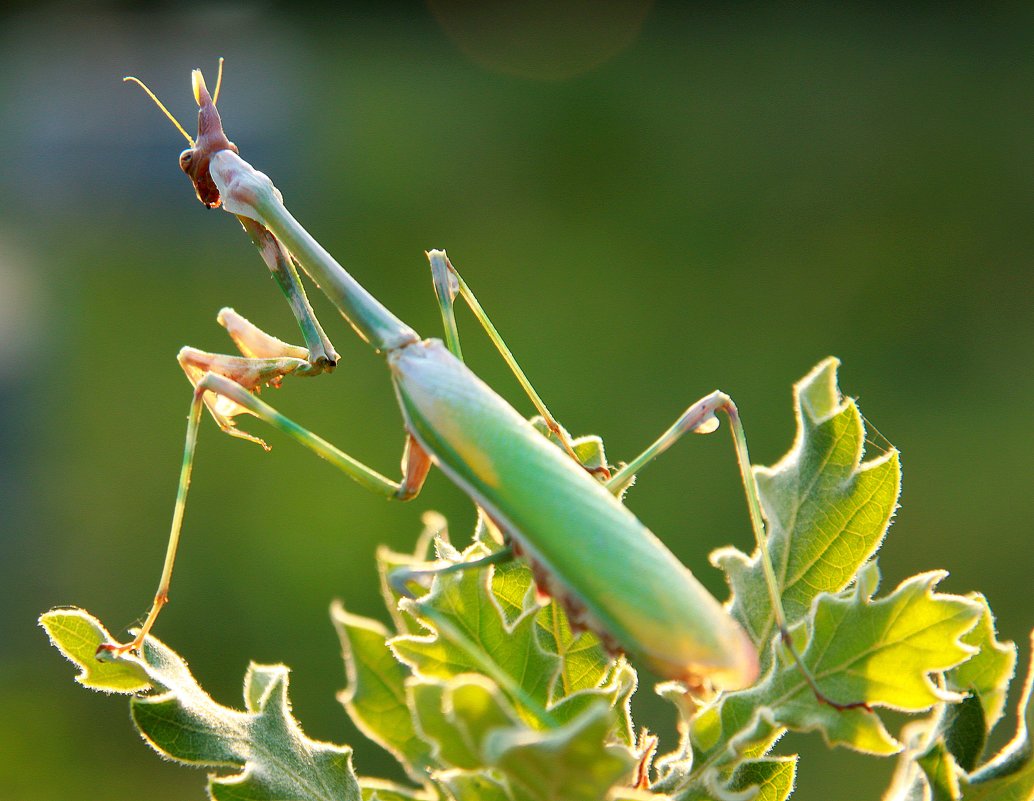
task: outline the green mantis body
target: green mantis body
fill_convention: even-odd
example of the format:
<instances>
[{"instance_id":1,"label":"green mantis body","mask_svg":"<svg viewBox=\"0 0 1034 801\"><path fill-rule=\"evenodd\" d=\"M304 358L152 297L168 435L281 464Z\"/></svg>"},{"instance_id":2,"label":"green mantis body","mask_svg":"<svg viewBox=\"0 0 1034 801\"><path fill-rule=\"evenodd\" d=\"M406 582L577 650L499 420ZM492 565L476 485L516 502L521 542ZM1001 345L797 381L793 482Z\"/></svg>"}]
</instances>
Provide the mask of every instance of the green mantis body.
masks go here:
<instances>
[{"instance_id":1,"label":"green mantis body","mask_svg":"<svg viewBox=\"0 0 1034 801\"><path fill-rule=\"evenodd\" d=\"M227 311L221 316L245 357L213 356L185 348L180 358L196 386L173 529L161 585L148 619L132 644L105 647L116 652L138 647L165 600L179 532L202 404L207 404L224 430L238 434L230 418L241 411L255 414L337 465L361 484L388 498L407 499L417 494L431 464L438 467L487 514L519 553L530 560L542 589L565 603L574 623L598 632L607 644L642 660L659 675L698 686L702 680L727 690L750 686L758 676L758 650L742 628L654 535L616 497L634 473L688 431L712 431L719 410L729 415L759 549L767 560L760 507L737 411L728 396L716 391L689 408L661 438L617 474L601 481L576 461L566 435L557 427L563 447L559 449L466 367L459 356L451 303L458 290L471 302L471 295L442 251L428 252L450 343L420 337L360 286L292 217L270 179L243 161L223 134L215 104L196 70L193 89L200 108L198 140L180 159L202 201L237 215L282 283L299 317L308 350L284 345ZM389 480L287 419L254 396L252 390L290 374L316 373L332 365L335 357L296 284L289 283L294 261L303 268L362 338L386 358L408 436L401 483ZM777 592L770 586L779 626L784 628Z\"/></svg>"}]
</instances>

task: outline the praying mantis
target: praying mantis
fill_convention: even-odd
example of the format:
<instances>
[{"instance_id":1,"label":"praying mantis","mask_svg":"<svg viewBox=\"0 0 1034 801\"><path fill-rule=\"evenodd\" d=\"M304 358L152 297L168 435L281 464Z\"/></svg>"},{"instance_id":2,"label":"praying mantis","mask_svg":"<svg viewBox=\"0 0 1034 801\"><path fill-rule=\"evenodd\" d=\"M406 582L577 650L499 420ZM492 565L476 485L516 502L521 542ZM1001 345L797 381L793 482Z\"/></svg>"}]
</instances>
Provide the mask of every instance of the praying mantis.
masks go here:
<instances>
[{"instance_id":1,"label":"praying mantis","mask_svg":"<svg viewBox=\"0 0 1034 801\"><path fill-rule=\"evenodd\" d=\"M768 550L761 506L738 410L729 396L717 390L688 407L670 427L639 455L612 473L607 464L580 460L573 441L548 410L444 250L426 252L445 330L444 340L422 338L362 287L292 216L271 180L244 160L224 132L217 105L222 79L222 59L215 91L210 95L200 69L192 72L193 93L199 109L197 137L191 137L150 90L134 78L190 143L178 160L206 208L221 207L237 217L285 293L303 335L305 347L290 345L270 336L229 308L217 317L242 353L239 357L183 348L178 357L194 388L171 530L159 586L147 617L130 643L101 645L98 654L106 659L139 650L166 602L180 535L202 412L205 406L225 433L266 444L235 427L234 417L247 412L298 441L366 488L387 499L408 500L417 495L431 467L437 467L472 500L503 535L503 547L482 559L437 570L472 569L518 556L530 562L539 588L565 605L574 626L594 631L611 650L625 652L665 678L728 691L749 687L760 672L757 648L740 625L619 499L635 475L688 432L709 433L717 429L719 412L727 417L774 614L784 642L819 700L840 708L853 707L826 699L800 660L790 639ZM331 301L359 337L385 358L406 431L401 480L388 478L284 416L256 396L258 390L290 376L316 375L333 370L338 357L308 302L298 274L299 266ZM546 437L464 364L453 306L458 296L469 306L545 422ZM432 565L405 578L437 572Z\"/></svg>"}]
</instances>

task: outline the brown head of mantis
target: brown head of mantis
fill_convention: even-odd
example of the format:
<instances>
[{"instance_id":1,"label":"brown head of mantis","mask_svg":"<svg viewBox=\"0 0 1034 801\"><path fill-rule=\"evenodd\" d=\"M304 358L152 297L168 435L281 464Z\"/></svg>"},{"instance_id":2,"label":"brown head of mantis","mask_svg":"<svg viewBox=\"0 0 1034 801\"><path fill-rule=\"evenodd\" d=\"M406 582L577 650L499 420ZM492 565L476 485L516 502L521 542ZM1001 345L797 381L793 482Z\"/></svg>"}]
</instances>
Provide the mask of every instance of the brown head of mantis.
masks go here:
<instances>
[{"instance_id":1,"label":"brown head of mantis","mask_svg":"<svg viewBox=\"0 0 1034 801\"><path fill-rule=\"evenodd\" d=\"M239 149L226 137L217 107L223 72L223 59L220 57L215 92L210 95L200 68L192 71L193 94L199 108L197 138L193 138L151 90L139 79L128 75L125 80L141 87L189 143L189 147L179 155L179 166L191 180L198 198L208 209L223 206L223 198L211 172L213 158L220 153L239 155ZM289 300L305 342L305 348L300 353L281 354L305 359L307 365L298 374L311 375L333 370L339 357L315 316L299 278L296 265L291 255L272 233L253 217L236 215ZM189 377L193 372L184 364Z\"/></svg>"},{"instance_id":2,"label":"brown head of mantis","mask_svg":"<svg viewBox=\"0 0 1034 801\"><path fill-rule=\"evenodd\" d=\"M135 77L126 77L126 81L137 83L150 96L188 141L190 146L179 155L179 166L192 181L198 199L208 208L216 208L222 203L219 191L211 176L209 169L211 156L215 153L226 149L239 154L237 146L228 139L223 129L221 119L216 106L221 86L224 59L220 58L215 93L210 95L200 69L192 71L192 84L194 96L199 108L198 117L198 131L196 139L191 137L148 87Z\"/></svg>"}]
</instances>

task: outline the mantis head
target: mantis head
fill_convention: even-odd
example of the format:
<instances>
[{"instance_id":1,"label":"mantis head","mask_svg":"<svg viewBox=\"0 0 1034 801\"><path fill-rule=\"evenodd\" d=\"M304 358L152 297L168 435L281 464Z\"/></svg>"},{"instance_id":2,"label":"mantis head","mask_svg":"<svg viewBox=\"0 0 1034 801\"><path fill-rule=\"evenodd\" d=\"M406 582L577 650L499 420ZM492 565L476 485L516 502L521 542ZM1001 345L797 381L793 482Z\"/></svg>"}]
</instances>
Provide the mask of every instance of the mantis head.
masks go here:
<instances>
[{"instance_id":1,"label":"mantis head","mask_svg":"<svg viewBox=\"0 0 1034 801\"><path fill-rule=\"evenodd\" d=\"M225 135L216 105L221 85L223 61L220 57L216 88L214 96L209 93L200 68L192 71L192 82L194 97L199 107L198 118L198 131L196 139L192 138L149 88L138 79L130 76L123 80L139 84L187 140L190 146L179 155L179 165L192 181L198 199L208 208L218 207L221 202L219 192L209 172L209 164L212 155L222 150L229 150L239 154L238 148Z\"/></svg>"}]
</instances>

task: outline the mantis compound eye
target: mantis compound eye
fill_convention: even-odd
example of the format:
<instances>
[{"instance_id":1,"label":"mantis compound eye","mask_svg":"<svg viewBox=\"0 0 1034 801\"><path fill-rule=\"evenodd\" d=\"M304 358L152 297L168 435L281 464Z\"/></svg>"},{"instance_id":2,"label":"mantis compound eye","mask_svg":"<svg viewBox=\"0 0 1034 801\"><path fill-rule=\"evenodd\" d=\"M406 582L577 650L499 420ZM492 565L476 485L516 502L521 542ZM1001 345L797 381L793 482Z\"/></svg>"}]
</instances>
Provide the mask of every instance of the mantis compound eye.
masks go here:
<instances>
[{"instance_id":1,"label":"mantis compound eye","mask_svg":"<svg viewBox=\"0 0 1034 801\"><path fill-rule=\"evenodd\" d=\"M194 148L189 148L182 152L179 157L179 165L183 171L189 173L192 162L193 162L194 152Z\"/></svg>"}]
</instances>

